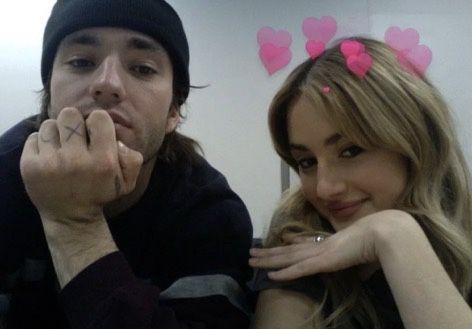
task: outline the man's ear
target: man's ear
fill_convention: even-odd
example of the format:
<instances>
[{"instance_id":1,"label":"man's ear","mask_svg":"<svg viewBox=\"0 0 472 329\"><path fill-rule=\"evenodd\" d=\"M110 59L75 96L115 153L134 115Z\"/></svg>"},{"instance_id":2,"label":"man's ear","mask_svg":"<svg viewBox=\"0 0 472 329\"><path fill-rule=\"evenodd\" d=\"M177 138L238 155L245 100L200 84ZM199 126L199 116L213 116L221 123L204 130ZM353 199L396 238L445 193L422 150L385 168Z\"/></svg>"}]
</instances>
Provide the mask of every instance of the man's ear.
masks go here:
<instances>
[{"instance_id":1,"label":"man's ear","mask_svg":"<svg viewBox=\"0 0 472 329\"><path fill-rule=\"evenodd\" d=\"M180 121L180 116L179 107L172 105L170 109L167 117L166 130L166 134L173 132L177 127Z\"/></svg>"}]
</instances>

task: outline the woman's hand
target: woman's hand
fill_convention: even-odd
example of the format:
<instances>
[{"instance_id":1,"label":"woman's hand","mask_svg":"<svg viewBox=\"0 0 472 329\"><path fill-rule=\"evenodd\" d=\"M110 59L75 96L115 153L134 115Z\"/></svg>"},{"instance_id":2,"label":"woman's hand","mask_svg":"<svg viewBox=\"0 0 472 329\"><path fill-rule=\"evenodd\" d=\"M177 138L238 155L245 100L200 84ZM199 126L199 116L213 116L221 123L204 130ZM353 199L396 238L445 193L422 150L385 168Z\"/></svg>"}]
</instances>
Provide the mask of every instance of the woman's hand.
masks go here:
<instances>
[{"instance_id":1,"label":"woman's hand","mask_svg":"<svg viewBox=\"0 0 472 329\"><path fill-rule=\"evenodd\" d=\"M263 249L254 248L250 250L251 258L248 263L254 268L275 269L268 274L271 279L280 281L291 280L318 273L338 271L359 265L367 265L361 267L361 270L367 270L378 266L379 257L376 242L385 232L396 226L395 221L401 220L414 221L412 216L402 211L396 210L384 210L359 219L351 225L319 242L314 242L313 237L300 237L293 239L292 244L287 246Z\"/></svg>"}]
</instances>

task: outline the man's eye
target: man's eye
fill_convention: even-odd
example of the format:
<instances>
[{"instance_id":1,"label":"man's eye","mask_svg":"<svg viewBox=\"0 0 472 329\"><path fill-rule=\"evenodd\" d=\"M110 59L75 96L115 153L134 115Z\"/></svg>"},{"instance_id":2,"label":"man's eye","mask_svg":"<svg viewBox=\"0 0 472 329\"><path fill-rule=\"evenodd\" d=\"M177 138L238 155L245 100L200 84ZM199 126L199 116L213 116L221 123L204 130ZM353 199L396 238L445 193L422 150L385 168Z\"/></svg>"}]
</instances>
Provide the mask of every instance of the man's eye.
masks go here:
<instances>
[{"instance_id":1,"label":"man's eye","mask_svg":"<svg viewBox=\"0 0 472 329\"><path fill-rule=\"evenodd\" d=\"M350 158L354 157L358 155L363 152L364 152L364 149L358 146L354 145L353 145L344 149L341 153L341 157Z\"/></svg>"},{"instance_id":2,"label":"man's eye","mask_svg":"<svg viewBox=\"0 0 472 329\"><path fill-rule=\"evenodd\" d=\"M89 68L94 66L94 64L92 61L85 59L73 59L68 62L69 65L75 68Z\"/></svg>"},{"instance_id":3,"label":"man's eye","mask_svg":"<svg viewBox=\"0 0 472 329\"><path fill-rule=\"evenodd\" d=\"M131 70L140 75L149 75L156 74L157 72L156 70L146 65L137 65L132 67L131 66Z\"/></svg>"}]
</instances>

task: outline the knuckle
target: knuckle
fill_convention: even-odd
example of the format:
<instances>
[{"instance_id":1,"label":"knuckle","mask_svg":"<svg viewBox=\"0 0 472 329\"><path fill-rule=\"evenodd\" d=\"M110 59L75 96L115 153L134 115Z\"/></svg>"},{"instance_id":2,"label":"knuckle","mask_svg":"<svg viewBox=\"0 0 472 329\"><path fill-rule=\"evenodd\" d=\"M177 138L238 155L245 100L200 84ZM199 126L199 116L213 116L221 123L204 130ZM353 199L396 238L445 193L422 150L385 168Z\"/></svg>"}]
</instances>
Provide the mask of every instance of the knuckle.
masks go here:
<instances>
[{"instance_id":1,"label":"knuckle","mask_svg":"<svg viewBox=\"0 0 472 329\"><path fill-rule=\"evenodd\" d=\"M28 178L29 180L36 179L42 179L46 177L50 177L56 175L57 175L57 159L53 157L49 156L50 157L42 157L41 159L37 159L30 157L23 158L20 162L20 168L23 178Z\"/></svg>"},{"instance_id":2,"label":"knuckle","mask_svg":"<svg viewBox=\"0 0 472 329\"><path fill-rule=\"evenodd\" d=\"M127 194L134 190L136 186L136 180L132 180L131 182L127 182L124 187L124 191L126 195Z\"/></svg>"},{"instance_id":3,"label":"knuckle","mask_svg":"<svg viewBox=\"0 0 472 329\"><path fill-rule=\"evenodd\" d=\"M39 132L33 132L35 133L31 133L27 138L25 142L25 147L23 149L23 156L26 150L27 152L26 143L30 143L31 144L37 143L39 135Z\"/></svg>"},{"instance_id":4,"label":"knuckle","mask_svg":"<svg viewBox=\"0 0 472 329\"><path fill-rule=\"evenodd\" d=\"M49 162L41 162L40 166L37 167L36 174L41 177L44 178L50 178L55 176L59 176L60 172L57 169L57 168L56 164L51 161L47 161Z\"/></svg>"},{"instance_id":5,"label":"knuckle","mask_svg":"<svg viewBox=\"0 0 472 329\"><path fill-rule=\"evenodd\" d=\"M106 174L115 173L117 165L117 161L115 155L111 152L104 152L100 157L94 167L97 173L102 174Z\"/></svg>"},{"instance_id":6,"label":"knuckle","mask_svg":"<svg viewBox=\"0 0 472 329\"><path fill-rule=\"evenodd\" d=\"M81 153L74 152L74 153L63 150L65 149L60 149L57 153L57 160L56 160L58 168L59 169L69 172L75 172L79 167L80 169L83 159L80 154Z\"/></svg>"},{"instance_id":7,"label":"knuckle","mask_svg":"<svg viewBox=\"0 0 472 329\"><path fill-rule=\"evenodd\" d=\"M131 160L133 160L135 165L140 167L143 163L144 159L143 160L143 156L140 152L136 152L136 156L131 158L133 159Z\"/></svg>"},{"instance_id":8,"label":"knuckle","mask_svg":"<svg viewBox=\"0 0 472 329\"><path fill-rule=\"evenodd\" d=\"M37 173L37 169L36 162L30 157L22 157L20 161L20 170L23 177L23 178L31 176L33 176Z\"/></svg>"},{"instance_id":9,"label":"knuckle","mask_svg":"<svg viewBox=\"0 0 472 329\"><path fill-rule=\"evenodd\" d=\"M48 119L46 120L41 123L40 130L42 129L49 128L55 126L56 126L57 121L54 119Z\"/></svg>"}]
</instances>

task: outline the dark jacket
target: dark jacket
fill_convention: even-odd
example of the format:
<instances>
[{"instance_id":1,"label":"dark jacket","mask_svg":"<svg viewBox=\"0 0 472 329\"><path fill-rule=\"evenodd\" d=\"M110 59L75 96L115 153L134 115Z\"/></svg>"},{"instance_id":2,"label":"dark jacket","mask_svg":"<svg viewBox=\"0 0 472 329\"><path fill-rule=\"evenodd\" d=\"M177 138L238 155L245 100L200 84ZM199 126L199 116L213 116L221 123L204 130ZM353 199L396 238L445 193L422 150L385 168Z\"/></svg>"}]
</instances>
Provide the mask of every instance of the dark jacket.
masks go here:
<instances>
[{"instance_id":1,"label":"dark jacket","mask_svg":"<svg viewBox=\"0 0 472 329\"><path fill-rule=\"evenodd\" d=\"M157 162L147 190L139 202L122 214L107 219L114 239L120 251L104 257L88 267L60 291L39 216L25 191L19 170L19 161L25 139L34 129L33 119L21 122L0 137L0 311L8 328L20 329L25 328L134 328L248 328L248 319L243 288L250 275L247 262L252 235L252 227L247 210L240 198L230 189L224 176L209 165L203 158L194 165L175 166L162 162Z\"/></svg>"}]
</instances>

